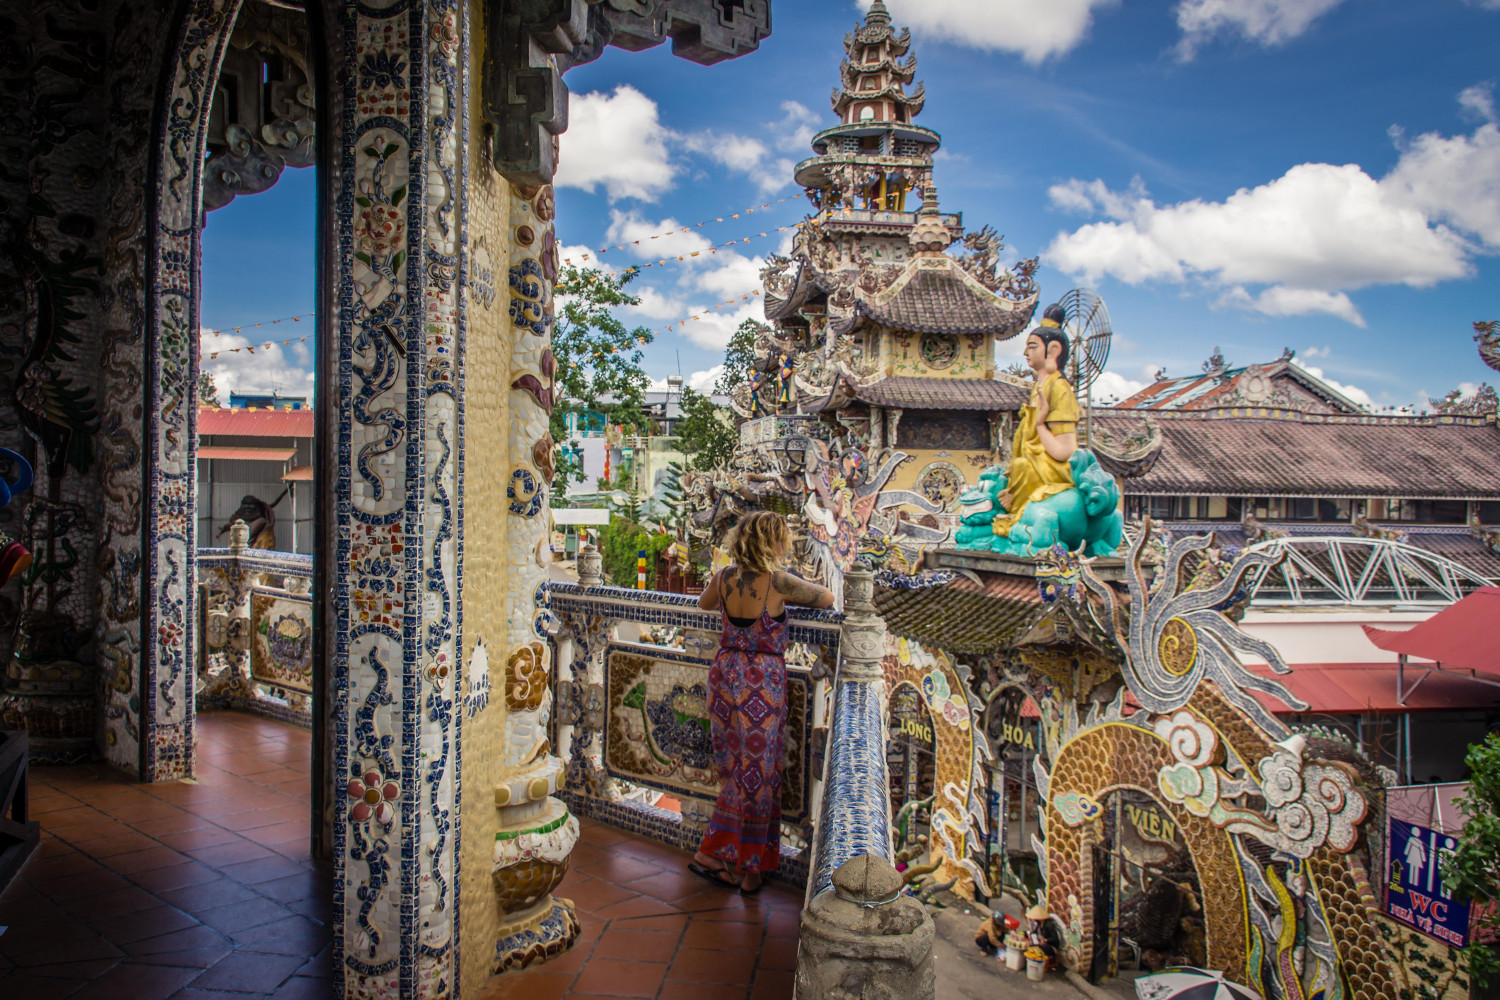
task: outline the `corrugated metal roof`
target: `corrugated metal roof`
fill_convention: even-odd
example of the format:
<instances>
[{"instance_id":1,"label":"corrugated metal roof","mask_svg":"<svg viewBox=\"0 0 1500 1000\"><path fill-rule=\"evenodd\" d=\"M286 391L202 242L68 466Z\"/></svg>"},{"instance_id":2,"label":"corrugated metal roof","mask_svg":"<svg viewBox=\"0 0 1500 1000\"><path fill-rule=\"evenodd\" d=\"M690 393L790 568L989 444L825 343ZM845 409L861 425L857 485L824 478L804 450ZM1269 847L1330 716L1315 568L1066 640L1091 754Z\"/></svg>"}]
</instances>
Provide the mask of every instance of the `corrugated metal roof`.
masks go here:
<instances>
[{"instance_id":1,"label":"corrugated metal roof","mask_svg":"<svg viewBox=\"0 0 1500 1000\"><path fill-rule=\"evenodd\" d=\"M218 435L255 437L310 438L314 436L315 419L312 410L258 409L239 409L200 407L198 417L198 433L200 437Z\"/></svg>"},{"instance_id":2,"label":"corrugated metal roof","mask_svg":"<svg viewBox=\"0 0 1500 1000\"><path fill-rule=\"evenodd\" d=\"M296 448L265 448L211 445L200 445L197 451L197 459L284 462L288 461L296 455Z\"/></svg>"},{"instance_id":3,"label":"corrugated metal roof","mask_svg":"<svg viewBox=\"0 0 1500 1000\"><path fill-rule=\"evenodd\" d=\"M1405 682L1409 689L1418 676L1427 673L1426 679L1409 694L1404 705L1397 701L1397 668L1390 664L1344 664L1294 664L1291 674L1274 675L1266 665L1249 664L1246 668L1262 676L1275 678L1309 706L1305 713L1296 713L1269 695L1251 691L1253 695L1275 714L1329 714L1350 715L1368 712L1399 713L1418 711L1480 709L1500 704L1500 689L1457 674L1408 667Z\"/></svg>"},{"instance_id":4,"label":"corrugated metal roof","mask_svg":"<svg viewBox=\"0 0 1500 1000\"><path fill-rule=\"evenodd\" d=\"M1500 621L1500 587L1482 587L1410 630L1396 631L1365 625L1363 629L1372 643L1382 649L1440 663L1446 668L1470 670L1500 678L1500 646L1494 642L1495 627Z\"/></svg>"}]
</instances>

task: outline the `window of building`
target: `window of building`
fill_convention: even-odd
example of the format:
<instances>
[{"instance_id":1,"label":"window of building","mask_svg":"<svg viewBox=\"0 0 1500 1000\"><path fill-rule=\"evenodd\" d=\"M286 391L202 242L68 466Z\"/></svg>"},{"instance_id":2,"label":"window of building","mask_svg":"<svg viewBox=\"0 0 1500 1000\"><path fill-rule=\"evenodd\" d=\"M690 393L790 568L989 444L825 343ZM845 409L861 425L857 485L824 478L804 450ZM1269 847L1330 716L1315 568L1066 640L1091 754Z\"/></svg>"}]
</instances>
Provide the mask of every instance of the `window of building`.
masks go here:
<instances>
[{"instance_id":1,"label":"window of building","mask_svg":"<svg viewBox=\"0 0 1500 1000\"><path fill-rule=\"evenodd\" d=\"M906 410L898 426L898 447L904 450L917 450L984 451L989 449L989 425L987 416L984 412Z\"/></svg>"},{"instance_id":2,"label":"window of building","mask_svg":"<svg viewBox=\"0 0 1500 1000\"><path fill-rule=\"evenodd\" d=\"M1432 524L1464 524L1467 519L1467 503L1463 501L1441 500L1391 499L1383 502L1384 512L1383 518L1373 512L1382 506L1380 501L1371 501L1372 519Z\"/></svg>"}]
</instances>

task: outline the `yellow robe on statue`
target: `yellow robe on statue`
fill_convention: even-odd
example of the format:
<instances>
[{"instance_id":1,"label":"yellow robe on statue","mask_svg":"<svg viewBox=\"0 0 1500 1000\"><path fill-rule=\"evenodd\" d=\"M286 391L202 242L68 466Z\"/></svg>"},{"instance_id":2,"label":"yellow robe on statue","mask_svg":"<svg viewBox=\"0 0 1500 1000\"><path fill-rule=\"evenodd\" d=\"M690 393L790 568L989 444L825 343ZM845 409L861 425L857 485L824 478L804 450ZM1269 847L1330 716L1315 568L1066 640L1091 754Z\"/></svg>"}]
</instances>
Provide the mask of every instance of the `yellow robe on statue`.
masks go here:
<instances>
[{"instance_id":1,"label":"yellow robe on statue","mask_svg":"<svg viewBox=\"0 0 1500 1000\"><path fill-rule=\"evenodd\" d=\"M1079 408L1074 390L1060 374L1054 372L1033 388L1030 401L1021 409L1021 420L1013 441L1013 455L1009 468L1007 489L1013 502L1009 512L996 517L993 523L994 535L1007 537L1027 505L1074 488L1070 463L1057 461L1047 454L1037 429L1037 399L1045 392L1049 407L1047 425L1054 434L1074 433L1079 419Z\"/></svg>"}]
</instances>

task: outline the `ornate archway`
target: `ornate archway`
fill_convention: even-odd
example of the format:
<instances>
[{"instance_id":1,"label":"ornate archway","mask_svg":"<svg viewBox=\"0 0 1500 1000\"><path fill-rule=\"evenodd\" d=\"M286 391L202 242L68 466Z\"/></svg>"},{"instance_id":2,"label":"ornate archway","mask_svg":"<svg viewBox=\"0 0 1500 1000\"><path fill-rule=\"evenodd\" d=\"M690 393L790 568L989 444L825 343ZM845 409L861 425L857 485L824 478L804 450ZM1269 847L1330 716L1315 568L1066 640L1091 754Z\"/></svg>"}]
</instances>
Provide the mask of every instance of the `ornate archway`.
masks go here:
<instances>
[{"instance_id":1,"label":"ornate archway","mask_svg":"<svg viewBox=\"0 0 1500 1000\"><path fill-rule=\"evenodd\" d=\"M1199 874L1203 897L1209 965L1243 981L1248 955L1247 894L1232 837L1203 817L1194 815L1181 805L1163 800L1157 791L1157 773L1175 763L1167 744L1152 732L1127 723L1110 722L1084 732L1063 746L1053 766L1047 793L1046 866L1049 911L1064 925L1068 965L1079 967L1083 942L1093 941L1094 925L1091 851L1090 822L1100 814L1102 797L1110 791L1129 789L1148 794L1179 828Z\"/></svg>"}]
</instances>

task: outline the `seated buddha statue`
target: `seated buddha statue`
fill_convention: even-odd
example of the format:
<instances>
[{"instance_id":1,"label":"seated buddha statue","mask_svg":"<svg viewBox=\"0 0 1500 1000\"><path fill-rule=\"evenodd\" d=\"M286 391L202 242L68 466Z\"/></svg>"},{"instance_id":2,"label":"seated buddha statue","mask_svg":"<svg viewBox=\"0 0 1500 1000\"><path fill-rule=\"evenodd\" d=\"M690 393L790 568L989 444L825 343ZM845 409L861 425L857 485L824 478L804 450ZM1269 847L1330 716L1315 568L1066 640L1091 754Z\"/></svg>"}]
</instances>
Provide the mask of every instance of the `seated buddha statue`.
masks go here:
<instances>
[{"instance_id":1,"label":"seated buddha statue","mask_svg":"<svg viewBox=\"0 0 1500 1000\"><path fill-rule=\"evenodd\" d=\"M1006 489L997 497L1005 512L993 519L993 535L1006 538L1024 513L1026 506L1075 488L1071 459L1077 449L1077 426L1080 416L1076 393L1059 371L1068 361L1070 345L1061 325L1066 316L1062 307L1055 304L1046 308L1040 326L1027 335L1024 357L1036 376L1029 402L1022 408L1006 479Z\"/></svg>"}]
</instances>

